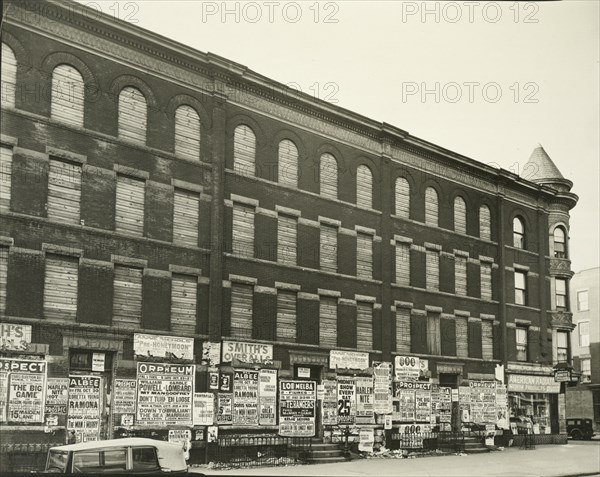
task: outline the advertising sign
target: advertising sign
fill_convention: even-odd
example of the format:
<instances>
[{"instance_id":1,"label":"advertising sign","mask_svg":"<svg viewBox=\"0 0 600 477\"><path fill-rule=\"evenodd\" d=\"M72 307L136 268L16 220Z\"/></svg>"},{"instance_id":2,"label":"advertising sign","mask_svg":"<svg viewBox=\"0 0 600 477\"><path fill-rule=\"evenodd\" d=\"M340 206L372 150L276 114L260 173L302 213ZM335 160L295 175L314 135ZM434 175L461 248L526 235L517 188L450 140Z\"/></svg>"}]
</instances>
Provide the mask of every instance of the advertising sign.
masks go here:
<instances>
[{"instance_id":1,"label":"advertising sign","mask_svg":"<svg viewBox=\"0 0 600 477\"><path fill-rule=\"evenodd\" d=\"M160 427L176 425L192 425L192 412L195 369L195 365L180 365L164 363L137 363L137 407L136 420L139 425L152 425Z\"/></svg>"},{"instance_id":2,"label":"advertising sign","mask_svg":"<svg viewBox=\"0 0 600 477\"><path fill-rule=\"evenodd\" d=\"M415 389L415 420L419 422L430 422L431 416L431 389Z\"/></svg>"},{"instance_id":3,"label":"advertising sign","mask_svg":"<svg viewBox=\"0 0 600 477\"><path fill-rule=\"evenodd\" d=\"M220 393L217 396L217 424L223 424L228 425L232 424L233 416L233 395L229 393L226 394Z\"/></svg>"},{"instance_id":4,"label":"advertising sign","mask_svg":"<svg viewBox=\"0 0 600 477\"><path fill-rule=\"evenodd\" d=\"M137 357L146 358L150 357L186 360L190 361L194 359L194 354L193 350L194 342L192 338L134 333L134 352Z\"/></svg>"},{"instance_id":5,"label":"advertising sign","mask_svg":"<svg viewBox=\"0 0 600 477\"><path fill-rule=\"evenodd\" d=\"M420 360L418 357L408 356L395 356L395 376L397 380L402 381L407 381L418 380L420 372Z\"/></svg>"},{"instance_id":6,"label":"advertising sign","mask_svg":"<svg viewBox=\"0 0 600 477\"><path fill-rule=\"evenodd\" d=\"M233 373L229 373L221 372L219 376L219 386L218 388L220 392L229 393L231 393L233 389Z\"/></svg>"},{"instance_id":7,"label":"advertising sign","mask_svg":"<svg viewBox=\"0 0 600 477\"><path fill-rule=\"evenodd\" d=\"M470 422L470 386L459 386L459 410L462 422Z\"/></svg>"},{"instance_id":8,"label":"advertising sign","mask_svg":"<svg viewBox=\"0 0 600 477\"><path fill-rule=\"evenodd\" d=\"M411 389L396 389L396 395L398 402L398 411L397 420L402 422L411 421L415 421L415 391Z\"/></svg>"},{"instance_id":9,"label":"advertising sign","mask_svg":"<svg viewBox=\"0 0 600 477\"><path fill-rule=\"evenodd\" d=\"M118 414L129 414L134 415L136 407L136 395L137 381L133 379L115 379L114 384L113 413Z\"/></svg>"},{"instance_id":10,"label":"advertising sign","mask_svg":"<svg viewBox=\"0 0 600 477\"><path fill-rule=\"evenodd\" d=\"M223 341L222 354L222 362L227 363L231 363L235 359L244 363L264 363L273 359L273 345L255 343L231 341Z\"/></svg>"},{"instance_id":11,"label":"advertising sign","mask_svg":"<svg viewBox=\"0 0 600 477\"><path fill-rule=\"evenodd\" d=\"M334 350L330 350L330 369L352 369L363 370L369 368L369 353L363 352L357 352Z\"/></svg>"},{"instance_id":12,"label":"advertising sign","mask_svg":"<svg viewBox=\"0 0 600 477\"><path fill-rule=\"evenodd\" d=\"M413 424L411 425L400 425L398 428L398 432L392 435L392 439L400 441L399 447L404 449L411 448L423 448L423 439L430 436L431 430L431 425L427 424Z\"/></svg>"},{"instance_id":13,"label":"advertising sign","mask_svg":"<svg viewBox=\"0 0 600 477\"><path fill-rule=\"evenodd\" d=\"M258 406L259 372L250 370L235 370L233 382L233 425L258 425Z\"/></svg>"},{"instance_id":14,"label":"advertising sign","mask_svg":"<svg viewBox=\"0 0 600 477\"><path fill-rule=\"evenodd\" d=\"M14 324L6 323L0 323L0 351L26 351L31 343L31 333L32 329L31 325Z\"/></svg>"},{"instance_id":15,"label":"advertising sign","mask_svg":"<svg viewBox=\"0 0 600 477\"><path fill-rule=\"evenodd\" d=\"M45 409L46 421L47 423L51 415L57 419L51 419L56 421L58 426L58 416L66 416L67 412L68 393L69 385L69 378L47 378Z\"/></svg>"},{"instance_id":16,"label":"advertising sign","mask_svg":"<svg viewBox=\"0 0 600 477\"><path fill-rule=\"evenodd\" d=\"M273 369L261 369L259 375L259 425L276 425L276 407L277 385L277 370Z\"/></svg>"},{"instance_id":17,"label":"advertising sign","mask_svg":"<svg viewBox=\"0 0 600 477\"><path fill-rule=\"evenodd\" d=\"M92 371L103 372L105 367L105 353L93 353L92 356Z\"/></svg>"},{"instance_id":18,"label":"advertising sign","mask_svg":"<svg viewBox=\"0 0 600 477\"><path fill-rule=\"evenodd\" d=\"M509 425L508 410L507 389L505 385L497 384L496 387L496 401L495 405L496 409L496 425L501 429L508 429Z\"/></svg>"},{"instance_id":19,"label":"advertising sign","mask_svg":"<svg viewBox=\"0 0 600 477\"><path fill-rule=\"evenodd\" d=\"M221 342L210 342L206 341L202 343L202 354L201 363L210 366L216 366L220 364L221 352Z\"/></svg>"},{"instance_id":20,"label":"advertising sign","mask_svg":"<svg viewBox=\"0 0 600 477\"><path fill-rule=\"evenodd\" d=\"M359 434L359 441L358 450L361 452L365 452L372 453L374 444L374 429L370 428L365 429L360 429Z\"/></svg>"},{"instance_id":21,"label":"advertising sign","mask_svg":"<svg viewBox=\"0 0 600 477\"><path fill-rule=\"evenodd\" d=\"M337 418L338 424L354 424L356 413L356 389L355 382L351 379L338 379L337 392Z\"/></svg>"},{"instance_id":22,"label":"advertising sign","mask_svg":"<svg viewBox=\"0 0 600 477\"><path fill-rule=\"evenodd\" d=\"M452 388L439 386L439 399L438 403L439 423L449 424L451 423L452 409L452 405L451 394Z\"/></svg>"},{"instance_id":23,"label":"advertising sign","mask_svg":"<svg viewBox=\"0 0 600 477\"><path fill-rule=\"evenodd\" d=\"M0 422L5 422L7 418L6 414L7 412L8 383L8 373L4 372L0 372Z\"/></svg>"},{"instance_id":24,"label":"advertising sign","mask_svg":"<svg viewBox=\"0 0 600 477\"><path fill-rule=\"evenodd\" d=\"M321 408L322 410L322 425L337 425L337 381L333 380L325 380L322 382L323 390L323 396Z\"/></svg>"},{"instance_id":25,"label":"advertising sign","mask_svg":"<svg viewBox=\"0 0 600 477\"><path fill-rule=\"evenodd\" d=\"M553 376L524 375L514 374L508 374L508 390L512 392L543 393L559 393L561 384L555 381Z\"/></svg>"},{"instance_id":26,"label":"advertising sign","mask_svg":"<svg viewBox=\"0 0 600 477\"><path fill-rule=\"evenodd\" d=\"M0 358L0 388L4 388L2 399L5 409L7 421L27 423L44 423L44 414L47 361L38 361L18 359Z\"/></svg>"},{"instance_id":27,"label":"advertising sign","mask_svg":"<svg viewBox=\"0 0 600 477\"><path fill-rule=\"evenodd\" d=\"M388 414L392 412L392 393L391 389L392 369L392 364L385 362L374 367L374 412L378 414Z\"/></svg>"},{"instance_id":28,"label":"advertising sign","mask_svg":"<svg viewBox=\"0 0 600 477\"><path fill-rule=\"evenodd\" d=\"M217 372L210 372L209 375L209 389L212 390L218 390L219 388L219 373Z\"/></svg>"},{"instance_id":29,"label":"advertising sign","mask_svg":"<svg viewBox=\"0 0 600 477\"><path fill-rule=\"evenodd\" d=\"M356 424L369 424L375 422L374 415L374 392L373 379L369 377L355 377L356 393Z\"/></svg>"},{"instance_id":30,"label":"advertising sign","mask_svg":"<svg viewBox=\"0 0 600 477\"><path fill-rule=\"evenodd\" d=\"M472 421L478 423L489 423L496 422L495 408L496 394L496 383L493 381L472 381L469 383L470 389L470 408Z\"/></svg>"},{"instance_id":31,"label":"advertising sign","mask_svg":"<svg viewBox=\"0 0 600 477\"><path fill-rule=\"evenodd\" d=\"M168 432L168 442L181 444L185 444L189 445L191 438L191 430L187 429L170 429Z\"/></svg>"},{"instance_id":32,"label":"advertising sign","mask_svg":"<svg viewBox=\"0 0 600 477\"><path fill-rule=\"evenodd\" d=\"M279 435L289 437L311 437L315 435L315 424L316 386L316 382L312 381L304 381L280 380L279 407Z\"/></svg>"},{"instance_id":33,"label":"advertising sign","mask_svg":"<svg viewBox=\"0 0 600 477\"><path fill-rule=\"evenodd\" d=\"M69 377L68 407L67 430L70 432L74 430L77 442L95 441L99 439L100 429L101 403L101 378L96 376L82 376L74 375Z\"/></svg>"},{"instance_id":34,"label":"advertising sign","mask_svg":"<svg viewBox=\"0 0 600 477\"><path fill-rule=\"evenodd\" d=\"M214 395L211 393L194 393L194 402L193 425L202 425L206 426L214 424Z\"/></svg>"}]
</instances>

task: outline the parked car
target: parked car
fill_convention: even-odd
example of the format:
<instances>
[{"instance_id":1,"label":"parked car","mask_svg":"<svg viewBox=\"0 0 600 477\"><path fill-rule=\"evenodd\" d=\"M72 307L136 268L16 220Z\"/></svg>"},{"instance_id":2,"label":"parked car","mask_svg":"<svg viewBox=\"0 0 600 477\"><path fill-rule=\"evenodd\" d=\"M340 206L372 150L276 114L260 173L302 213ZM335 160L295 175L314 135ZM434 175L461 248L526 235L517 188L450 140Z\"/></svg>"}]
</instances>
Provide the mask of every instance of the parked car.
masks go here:
<instances>
[{"instance_id":1,"label":"parked car","mask_svg":"<svg viewBox=\"0 0 600 477\"><path fill-rule=\"evenodd\" d=\"M64 445L50 448L48 452L45 473L78 474L82 473L89 474L97 473L116 474L137 474L166 472L171 473L187 473L188 467L185 460L183 445L145 438L123 438Z\"/></svg>"},{"instance_id":2,"label":"parked car","mask_svg":"<svg viewBox=\"0 0 600 477\"><path fill-rule=\"evenodd\" d=\"M571 418L567 420L567 430L568 436L574 439L582 439L589 440L594 436L593 424L592 419L586 418Z\"/></svg>"}]
</instances>

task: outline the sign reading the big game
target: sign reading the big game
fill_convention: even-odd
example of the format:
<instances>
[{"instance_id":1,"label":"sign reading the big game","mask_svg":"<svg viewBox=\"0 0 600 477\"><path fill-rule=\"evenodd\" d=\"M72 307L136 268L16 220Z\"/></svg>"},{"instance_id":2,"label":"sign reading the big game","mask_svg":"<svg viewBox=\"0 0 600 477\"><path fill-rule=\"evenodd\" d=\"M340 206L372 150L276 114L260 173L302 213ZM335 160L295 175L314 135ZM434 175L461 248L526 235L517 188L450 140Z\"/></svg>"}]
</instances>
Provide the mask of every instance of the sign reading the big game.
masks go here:
<instances>
[{"instance_id":1,"label":"sign reading the big game","mask_svg":"<svg viewBox=\"0 0 600 477\"><path fill-rule=\"evenodd\" d=\"M280 380L279 409L279 433L281 436L294 437L311 437L315 435L315 416L316 394L316 381L296 381Z\"/></svg>"},{"instance_id":2,"label":"sign reading the big game","mask_svg":"<svg viewBox=\"0 0 600 477\"><path fill-rule=\"evenodd\" d=\"M170 336L154 335L148 334L136 333L134 336L134 352L137 357L148 358L148 357L163 358L173 358L190 361L194 359L194 354L193 350L194 342L193 338Z\"/></svg>"},{"instance_id":3,"label":"sign reading the big game","mask_svg":"<svg viewBox=\"0 0 600 477\"><path fill-rule=\"evenodd\" d=\"M145 425L157 425L161 427L175 425L192 425L193 397L195 370L195 365L179 365L163 363L137 363L137 378L138 384L137 397L137 410L136 419L138 424Z\"/></svg>"},{"instance_id":4,"label":"sign reading the big game","mask_svg":"<svg viewBox=\"0 0 600 477\"><path fill-rule=\"evenodd\" d=\"M262 363L273 360L273 345L256 343L229 341L223 341L222 352L222 362L227 363L233 362L236 359L241 362L246 363Z\"/></svg>"},{"instance_id":5,"label":"sign reading the big game","mask_svg":"<svg viewBox=\"0 0 600 477\"><path fill-rule=\"evenodd\" d=\"M363 352L357 352L334 350L330 350L330 369L352 369L363 370L369 368L369 353Z\"/></svg>"},{"instance_id":6,"label":"sign reading the big game","mask_svg":"<svg viewBox=\"0 0 600 477\"><path fill-rule=\"evenodd\" d=\"M2 397L6 414L6 421L28 423L40 423L44 421L44 414L47 361L40 361L0 358L0 373L2 377L4 393Z\"/></svg>"},{"instance_id":7,"label":"sign reading the big game","mask_svg":"<svg viewBox=\"0 0 600 477\"><path fill-rule=\"evenodd\" d=\"M233 425L258 425L258 411L259 403L258 399L259 379L259 372L251 370L235 370L233 382Z\"/></svg>"},{"instance_id":8,"label":"sign reading the big game","mask_svg":"<svg viewBox=\"0 0 600 477\"><path fill-rule=\"evenodd\" d=\"M101 405L101 378L97 376L84 376L74 375L69 377L68 409L67 430L75 432L77 442L94 441L99 439L100 427Z\"/></svg>"}]
</instances>

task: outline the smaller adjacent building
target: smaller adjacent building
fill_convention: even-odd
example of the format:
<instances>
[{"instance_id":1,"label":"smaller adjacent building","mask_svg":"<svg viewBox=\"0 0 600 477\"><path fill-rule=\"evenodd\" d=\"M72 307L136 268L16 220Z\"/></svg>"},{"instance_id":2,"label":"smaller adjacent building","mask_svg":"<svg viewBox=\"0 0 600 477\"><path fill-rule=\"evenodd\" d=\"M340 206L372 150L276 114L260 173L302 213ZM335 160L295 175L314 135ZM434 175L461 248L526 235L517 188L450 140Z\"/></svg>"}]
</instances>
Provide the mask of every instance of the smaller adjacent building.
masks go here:
<instances>
[{"instance_id":1,"label":"smaller adjacent building","mask_svg":"<svg viewBox=\"0 0 600 477\"><path fill-rule=\"evenodd\" d=\"M600 267L583 270L575 274L571 280L570 300L575 328L572 335L573 367L582 374L578 386L567 388L566 398L567 402L567 418L592 418L596 434L600 431Z\"/></svg>"}]
</instances>

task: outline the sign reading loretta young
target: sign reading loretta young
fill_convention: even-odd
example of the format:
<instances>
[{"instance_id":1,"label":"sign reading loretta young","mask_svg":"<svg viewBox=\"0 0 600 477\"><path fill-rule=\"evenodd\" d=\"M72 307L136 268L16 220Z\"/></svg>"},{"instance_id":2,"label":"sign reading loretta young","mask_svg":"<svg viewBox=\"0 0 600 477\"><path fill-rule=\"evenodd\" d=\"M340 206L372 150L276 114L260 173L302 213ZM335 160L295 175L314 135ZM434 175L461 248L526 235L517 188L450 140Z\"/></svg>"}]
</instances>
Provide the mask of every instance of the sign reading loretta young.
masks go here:
<instances>
[{"instance_id":1,"label":"sign reading loretta young","mask_svg":"<svg viewBox=\"0 0 600 477\"><path fill-rule=\"evenodd\" d=\"M279 435L287 437L311 437L315 435L315 428L316 381L296 381L280 380L279 407Z\"/></svg>"}]
</instances>

